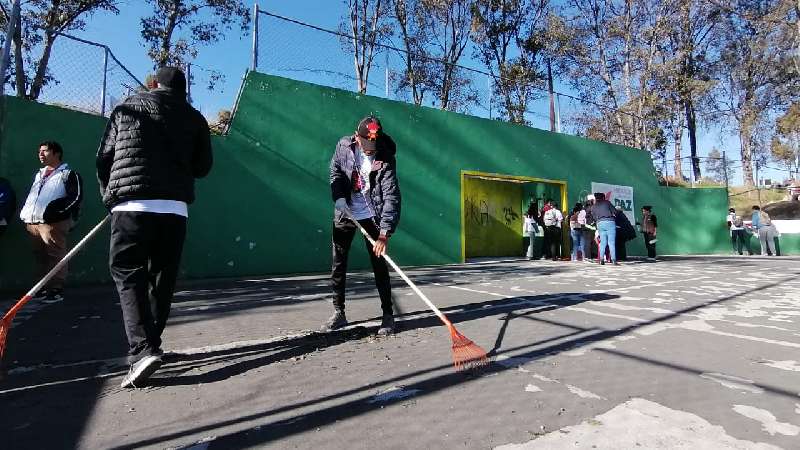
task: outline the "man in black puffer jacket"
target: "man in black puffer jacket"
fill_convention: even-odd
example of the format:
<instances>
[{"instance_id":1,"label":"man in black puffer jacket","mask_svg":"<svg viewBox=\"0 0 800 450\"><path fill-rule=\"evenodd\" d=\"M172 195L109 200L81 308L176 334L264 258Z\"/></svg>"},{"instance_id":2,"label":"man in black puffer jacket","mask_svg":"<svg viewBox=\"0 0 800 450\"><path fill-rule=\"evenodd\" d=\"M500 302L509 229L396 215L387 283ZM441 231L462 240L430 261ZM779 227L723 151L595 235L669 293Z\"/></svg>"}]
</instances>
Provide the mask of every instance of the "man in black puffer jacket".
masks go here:
<instances>
[{"instance_id":1,"label":"man in black puffer jacket","mask_svg":"<svg viewBox=\"0 0 800 450\"><path fill-rule=\"evenodd\" d=\"M331 280L333 291L334 314L323 327L324 331L335 330L348 324L345 314L345 291L348 254L357 228L350 218L357 220L376 242L373 247L365 238L381 303L382 322L377 334L385 336L394 332L393 308L388 268L385 260L381 257L385 253L389 237L394 233L400 218L401 196L396 176L395 143L383 130L380 121L370 115L361 121L353 135L342 137L337 144L330 166L330 185L335 208L332 239L333 255Z\"/></svg>"},{"instance_id":2,"label":"man in black puffer jacket","mask_svg":"<svg viewBox=\"0 0 800 450\"><path fill-rule=\"evenodd\" d=\"M203 116L186 101L186 77L178 68L164 67L156 73L157 88L134 95L115 108L111 115L97 155L97 173L103 201L112 214L111 226L110 269L119 294L129 349L131 368L121 387L137 387L162 365L161 335L167 322L185 236L189 204L194 201L194 179L207 176L212 164L209 126Z\"/></svg>"}]
</instances>

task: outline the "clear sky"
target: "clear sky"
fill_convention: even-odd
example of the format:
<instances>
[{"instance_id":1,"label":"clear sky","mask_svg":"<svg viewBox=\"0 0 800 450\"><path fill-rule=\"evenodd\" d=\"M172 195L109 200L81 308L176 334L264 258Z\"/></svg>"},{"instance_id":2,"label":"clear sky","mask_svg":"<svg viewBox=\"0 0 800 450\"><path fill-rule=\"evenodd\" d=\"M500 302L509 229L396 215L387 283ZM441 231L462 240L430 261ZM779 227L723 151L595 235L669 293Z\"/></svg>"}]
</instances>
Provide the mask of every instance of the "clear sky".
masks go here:
<instances>
[{"instance_id":1,"label":"clear sky","mask_svg":"<svg viewBox=\"0 0 800 450\"><path fill-rule=\"evenodd\" d=\"M213 92L205 90L203 81L206 76L202 69L193 69L200 83L193 87L192 97L195 105L205 115L211 119L215 118L218 110L232 108L241 79L250 64L251 58L252 38L250 32L240 33L237 27L228 32L224 40L211 46L199 49L199 54L195 63L202 68L215 69L225 75L225 81ZM145 45L141 41L139 19L151 13L151 7L142 0L130 0L120 3L120 14L97 14L87 20L86 30L73 33L79 37L106 44L127 68L142 81L152 70L152 62L147 58ZM343 0L260 0L259 7L273 13L289 17L328 29L337 29L341 19L346 12L346 6ZM318 45L305 45L301 42L292 42L292 36L280 30L263 30L270 22L262 21L262 30L269 36L282 40L280 45L289 46L288 51L293 51L298 60L305 58L318 69L324 69L326 65L334 64L338 67L353 67L349 61L331 61L330 48ZM702 130L699 137L700 154L705 157L713 146L726 151L729 158L739 160L739 139L718 130ZM764 170L764 177L779 180L786 176L786 171ZM536 126L544 127L546 109L543 103L534 107L541 110ZM261 39L262 58L269 57L268 41ZM382 74L372 74L376 90L383 82ZM733 178L733 184L741 184L741 175L738 169ZM566 93L570 92L566 86L557 84L556 89ZM683 154L688 155L688 142L684 141ZM478 67L477 63L465 60L464 65ZM307 71L302 79L313 81ZM294 75L280 73L267 69L267 72L288 76ZM244 0L252 9L253 0ZM683 167L688 171L689 165L686 160ZM330 38L331 45L336 45L335 40ZM668 154L672 154L672 145Z\"/></svg>"}]
</instances>

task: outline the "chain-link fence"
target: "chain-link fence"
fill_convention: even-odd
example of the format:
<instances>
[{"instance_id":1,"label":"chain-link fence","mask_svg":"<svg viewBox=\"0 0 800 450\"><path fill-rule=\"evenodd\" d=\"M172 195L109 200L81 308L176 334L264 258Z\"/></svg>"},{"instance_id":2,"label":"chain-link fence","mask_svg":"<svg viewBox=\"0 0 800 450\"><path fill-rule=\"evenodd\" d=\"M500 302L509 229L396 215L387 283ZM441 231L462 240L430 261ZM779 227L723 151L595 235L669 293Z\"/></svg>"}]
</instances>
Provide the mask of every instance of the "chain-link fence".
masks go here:
<instances>
[{"instance_id":1,"label":"chain-link fence","mask_svg":"<svg viewBox=\"0 0 800 450\"><path fill-rule=\"evenodd\" d=\"M354 42L360 42L347 33L322 28L255 8L252 69L269 74L352 91L359 91L358 81L355 75ZM406 75L408 52L394 45L375 43L374 54L366 82L366 94L440 108L444 101L436 96L435 86L424 86L416 94L412 89ZM484 118L500 118L505 110L501 97L493 87L496 77L482 68L448 64L442 60L424 57L424 62L430 73L444 73L446 67L454 67L453 80L460 88L450 91L456 95L448 100L448 109ZM581 118L585 118L590 109L597 110L597 106L583 101L575 96L555 92L554 97L553 129L574 135L581 131ZM533 92L523 116L528 125L542 129L551 129L550 98L547 87L543 83L529 87Z\"/></svg>"},{"instance_id":2,"label":"chain-link fence","mask_svg":"<svg viewBox=\"0 0 800 450\"><path fill-rule=\"evenodd\" d=\"M51 104L95 114L107 115L112 111L114 106L139 89L143 88L143 84L119 60L106 45L59 33L53 45L48 63L46 80L36 100L43 103ZM8 77L3 91L9 95L15 95L14 77ZM29 95L29 87L25 86L27 90L24 95Z\"/></svg>"}]
</instances>

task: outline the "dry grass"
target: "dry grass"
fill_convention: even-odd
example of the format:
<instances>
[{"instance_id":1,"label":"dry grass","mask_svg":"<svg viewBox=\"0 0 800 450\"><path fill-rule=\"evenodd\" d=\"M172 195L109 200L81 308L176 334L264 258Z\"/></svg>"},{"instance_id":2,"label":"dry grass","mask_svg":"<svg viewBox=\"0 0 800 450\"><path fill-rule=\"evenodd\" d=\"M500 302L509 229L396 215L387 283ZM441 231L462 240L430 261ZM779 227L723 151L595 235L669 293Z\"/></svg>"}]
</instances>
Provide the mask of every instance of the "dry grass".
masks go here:
<instances>
[{"instance_id":1,"label":"dry grass","mask_svg":"<svg viewBox=\"0 0 800 450\"><path fill-rule=\"evenodd\" d=\"M760 206L762 207L771 203L781 201L786 199L787 195L786 189L761 189L758 191L753 187L738 186L729 188L729 206L735 208L737 214L747 218L752 212L752 205L759 205L759 193L760 195Z\"/></svg>"}]
</instances>

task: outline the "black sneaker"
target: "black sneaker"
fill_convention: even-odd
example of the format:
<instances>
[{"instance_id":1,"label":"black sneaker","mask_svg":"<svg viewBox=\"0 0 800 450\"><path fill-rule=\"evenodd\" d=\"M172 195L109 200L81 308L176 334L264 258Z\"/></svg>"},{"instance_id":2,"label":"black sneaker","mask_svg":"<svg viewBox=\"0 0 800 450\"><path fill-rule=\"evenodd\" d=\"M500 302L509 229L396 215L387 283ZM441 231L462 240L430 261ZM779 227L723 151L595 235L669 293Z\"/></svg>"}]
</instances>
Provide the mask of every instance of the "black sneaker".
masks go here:
<instances>
[{"instance_id":1,"label":"black sneaker","mask_svg":"<svg viewBox=\"0 0 800 450\"><path fill-rule=\"evenodd\" d=\"M395 330L395 328L393 316L389 314L382 315L382 320L381 325L377 333L380 336L387 336L393 334Z\"/></svg>"},{"instance_id":2,"label":"black sneaker","mask_svg":"<svg viewBox=\"0 0 800 450\"><path fill-rule=\"evenodd\" d=\"M123 379L120 387L127 388L135 388L140 385L145 381L161 366L163 362L160 356L148 355L131 365L128 374Z\"/></svg>"},{"instance_id":3,"label":"black sneaker","mask_svg":"<svg viewBox=\"0 0 800 450\"><path fill-rule=\"evenodd\" d=\"M337 310L328 320L322 327L322 332L327 332L339 329L345 327L348 323L344 311Z\"/></svg>"}]
</instances>

